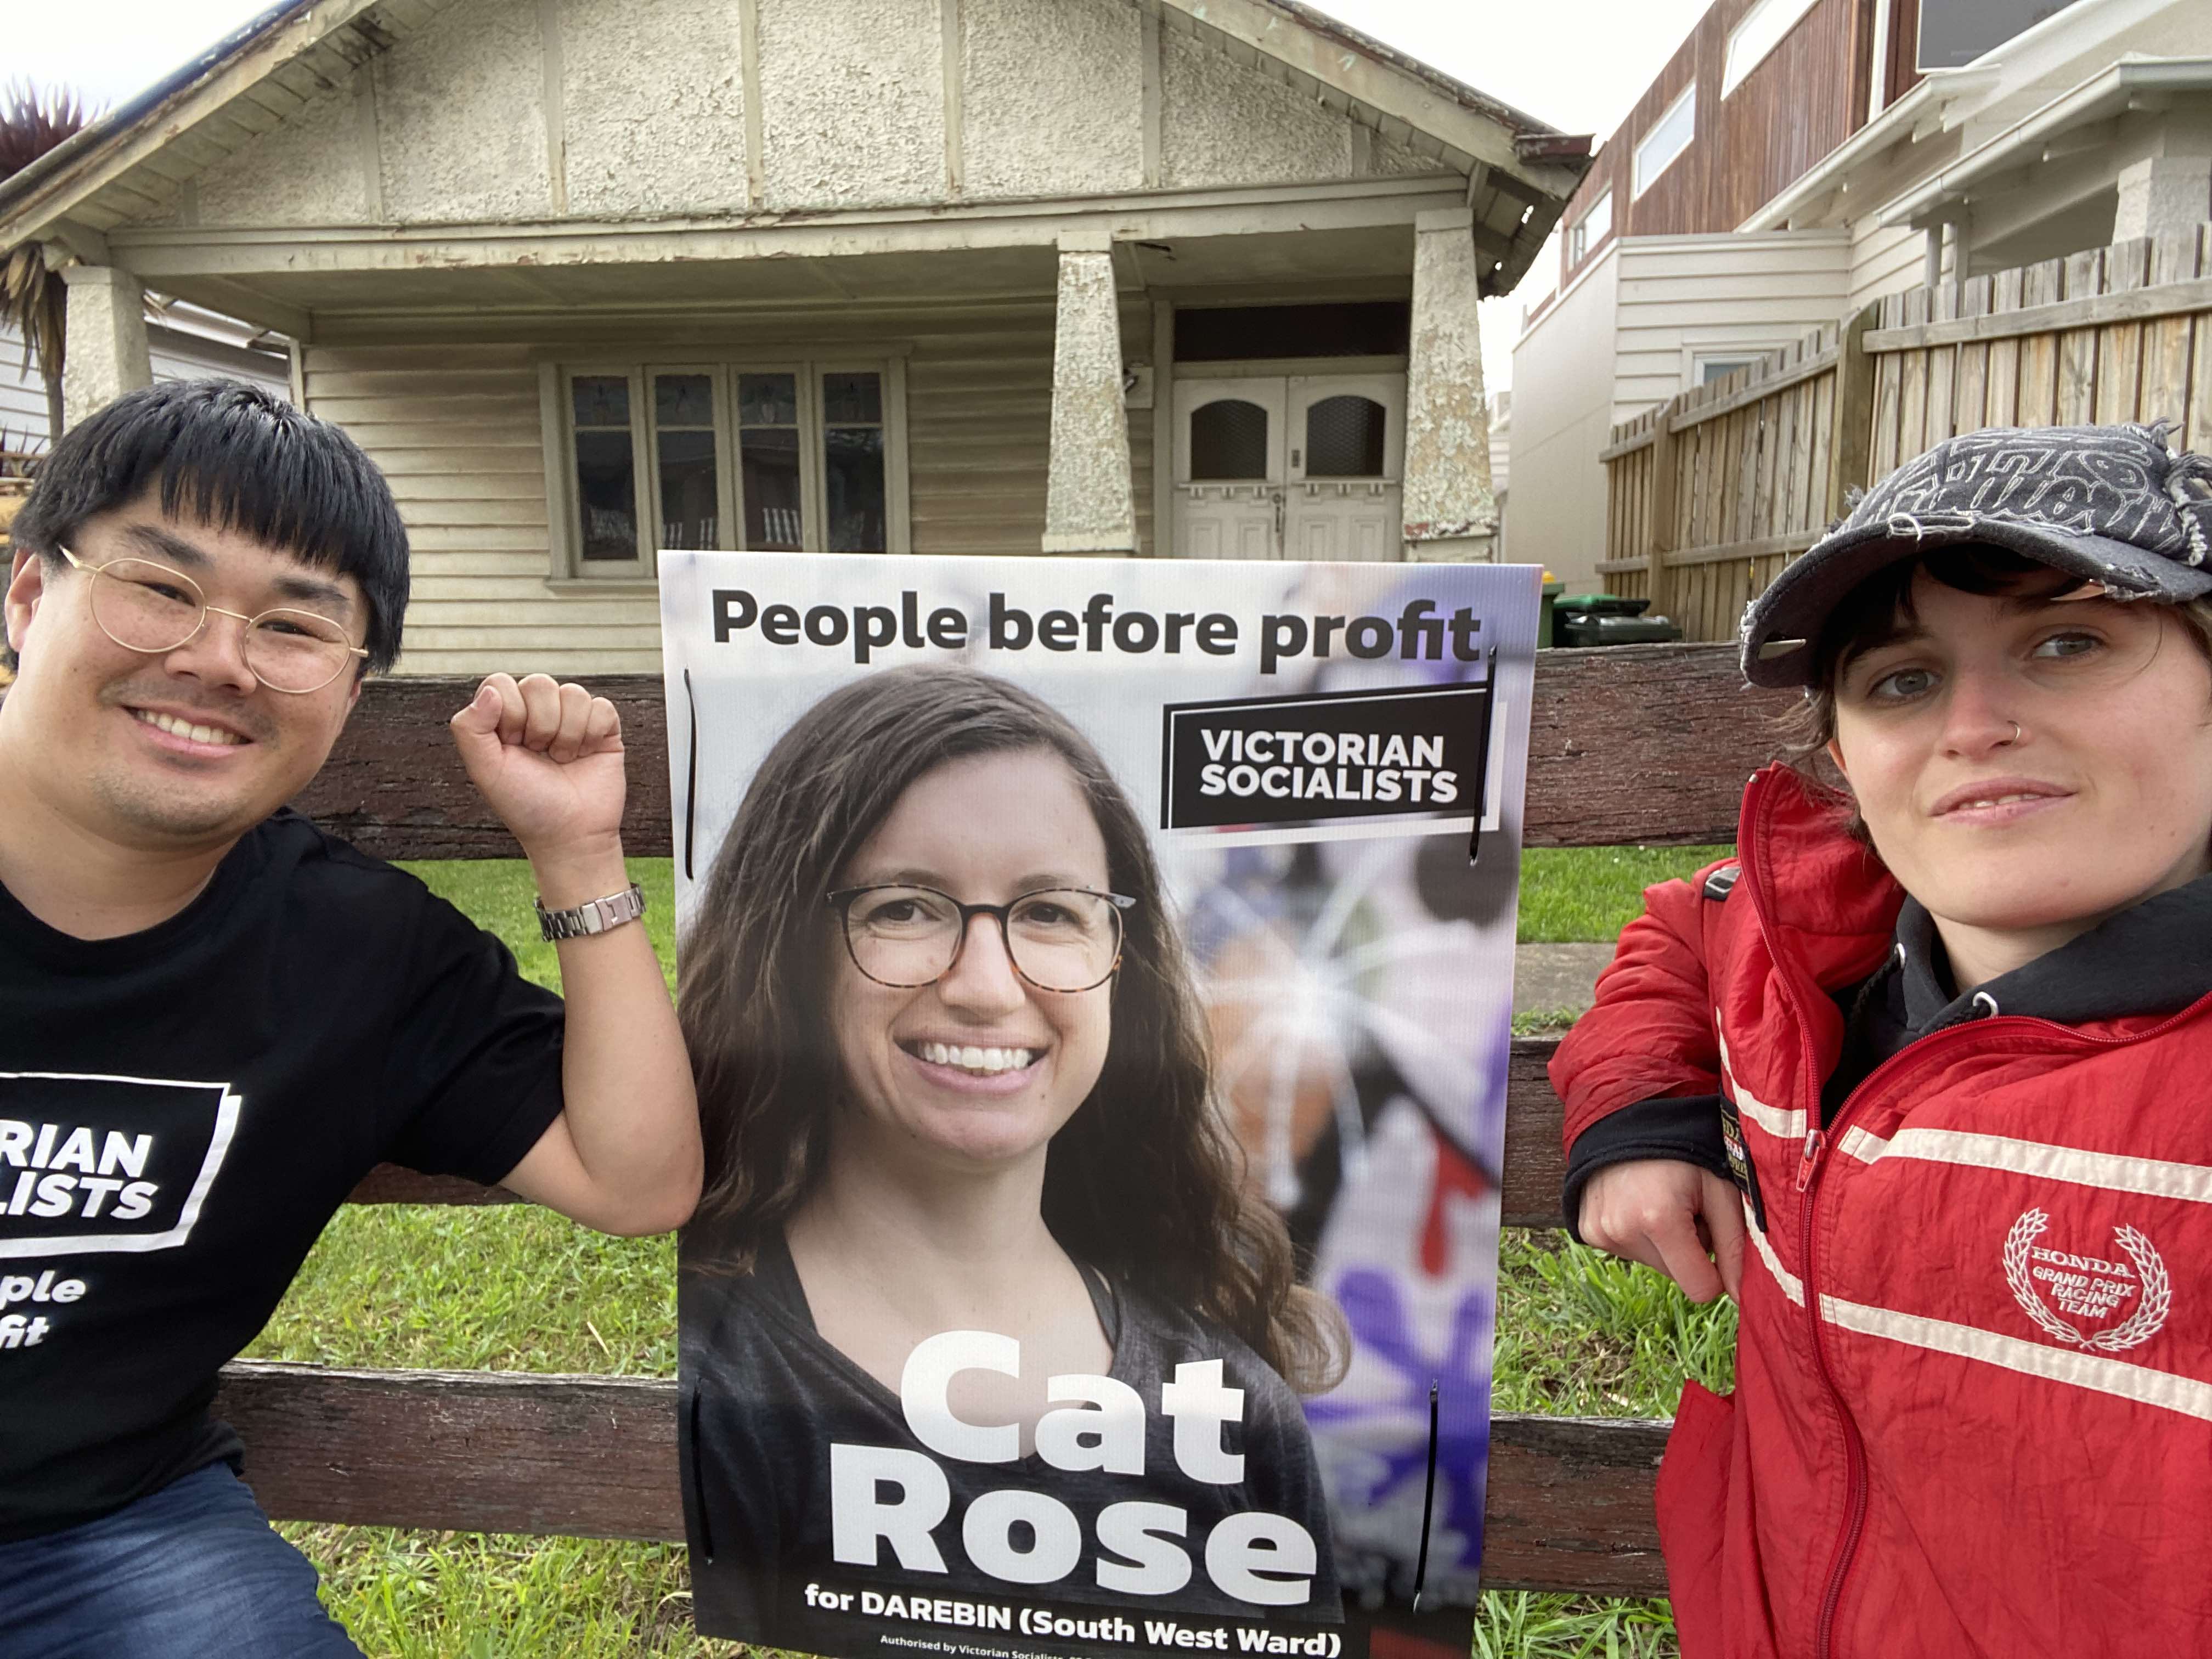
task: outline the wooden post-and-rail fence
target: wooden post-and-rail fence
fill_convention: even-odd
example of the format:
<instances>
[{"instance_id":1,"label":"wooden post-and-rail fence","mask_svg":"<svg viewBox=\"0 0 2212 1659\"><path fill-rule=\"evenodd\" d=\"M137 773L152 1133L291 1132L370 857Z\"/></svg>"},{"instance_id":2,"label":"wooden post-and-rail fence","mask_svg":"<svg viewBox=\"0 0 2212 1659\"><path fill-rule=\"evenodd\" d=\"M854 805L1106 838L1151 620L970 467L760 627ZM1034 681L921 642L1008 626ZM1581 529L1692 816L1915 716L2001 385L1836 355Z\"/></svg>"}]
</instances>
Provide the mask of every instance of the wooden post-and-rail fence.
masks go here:
<instances>
[{"instance_id":1,"label":"wooden post-and-rail fence","mask_svg":"<svg viewBox=\"0 0 2212 1659\"><path fill-rule=\"evenodd\" d=\"M1674 618L1691 641L1733 639L1744 606L1844 512L1847 490L1869 483L1946 438L1985 428L2167 421L2178 446L2212 453L2212 223L2186 232L2135 240L2037 264L1895 294L1711 384L1692 388L1610 432L1606 556L1597 568L1611 592L1650 599L1650 611Z\"/></svg>"},{"instance_id":2,"label":"wooden post-and-rail fence","mask_svg":"<svg viewBox=\"0 0 2212 1659\"><path fill-rule=\"evenodd\" d=\"M279 1518L431 1528L667 1540L683 1538L672 1381L609 1376L333 1370L303 1364L238 1362L226 1368L216 1407L244 1437L249 1478L265 1508ZM1784 696L1745 690L1729 648L1668 646L1540 653L1535 678L1523 839L1534 847L1730 842L1744 778L1770 757ZM1492 1420L1484 1579L1491 1586L1613 1595L1664 1593L1650 1499L1665 1422L1500 1415ZM337 751L298 806L368 851L390 859L516 856L518 850L468 784L453 755L445 720L474 688L458 679L371 681ZM1543 1075L1553 1042L1522 1039L1511 1049L1502 1213L1507 1225L1554 1226L1561 1179L1560 1109ZM624 836L634 851L672 845L662 690L658 678L628 677L598 683L621 707L632 766ZM509 1194L384 1166L356 1190L352 1201L479 1204L515 1201Z\"/></svg>"}]
</instances>

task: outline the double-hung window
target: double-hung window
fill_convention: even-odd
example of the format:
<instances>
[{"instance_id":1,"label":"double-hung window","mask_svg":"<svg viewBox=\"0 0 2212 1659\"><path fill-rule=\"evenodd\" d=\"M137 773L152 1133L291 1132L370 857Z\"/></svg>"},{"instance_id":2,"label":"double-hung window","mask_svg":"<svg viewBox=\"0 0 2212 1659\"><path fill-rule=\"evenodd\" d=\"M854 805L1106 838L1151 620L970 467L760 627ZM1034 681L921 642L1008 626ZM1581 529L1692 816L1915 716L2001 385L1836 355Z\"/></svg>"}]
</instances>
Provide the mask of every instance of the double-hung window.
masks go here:
<instances>
[{"instance_id":1,"label":"double-hung window","mask_svg":"<svg viewBox=\"0 0 2212 1659\"><path fill-rule=\"evenodd\" d=\"M569 362L541 365L555 577L586 580L652 577L659 548L890 552L908 550L900 363L714 358L640 362Z\"/></svg>"}]
</instances>

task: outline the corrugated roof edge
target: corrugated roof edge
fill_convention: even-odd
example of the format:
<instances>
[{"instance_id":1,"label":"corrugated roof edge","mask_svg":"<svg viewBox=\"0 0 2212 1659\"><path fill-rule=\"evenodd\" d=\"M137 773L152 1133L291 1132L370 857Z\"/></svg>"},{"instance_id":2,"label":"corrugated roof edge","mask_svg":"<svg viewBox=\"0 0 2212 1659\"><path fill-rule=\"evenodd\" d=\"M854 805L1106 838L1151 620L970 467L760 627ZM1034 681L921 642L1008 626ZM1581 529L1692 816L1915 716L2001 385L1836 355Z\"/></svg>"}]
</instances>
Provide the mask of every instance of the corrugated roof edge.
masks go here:
<instances>
[{"instance_id":1,"label":"corrugated roof edge","mask_svg":"<svg viewBox=\"0 0 2212 1659\"><path fill-rule=\"evenodd\" d=\"M194 58L24 167L0 181L0 217L5 217L15 205L82 157L96 152L115 138L158 118L266 33L280 27L294 15L311 9L321 0L281 0Z\"/></svg>"}]
</instances>

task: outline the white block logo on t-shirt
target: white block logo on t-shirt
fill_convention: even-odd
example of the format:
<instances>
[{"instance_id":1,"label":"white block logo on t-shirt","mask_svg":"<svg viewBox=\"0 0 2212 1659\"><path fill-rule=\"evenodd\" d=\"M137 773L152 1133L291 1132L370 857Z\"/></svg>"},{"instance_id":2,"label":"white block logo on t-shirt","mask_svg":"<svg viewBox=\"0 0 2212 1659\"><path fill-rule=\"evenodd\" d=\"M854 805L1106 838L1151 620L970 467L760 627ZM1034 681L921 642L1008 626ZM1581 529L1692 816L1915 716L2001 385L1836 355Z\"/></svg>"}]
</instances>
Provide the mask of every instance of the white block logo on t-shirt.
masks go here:
<instances>
[{"instance_id":1,"label":"white block logo on t-shirt","mask_svg":"<svg viewBox=\"0 0 2212 1659\"><path fill-rule=\"evenodd\" d=\"M0 1258L160 1250L185 1244L231 1143L241 1102L227 1084L74 1073L0 1073Z\"/></svg>"}]
</instances>

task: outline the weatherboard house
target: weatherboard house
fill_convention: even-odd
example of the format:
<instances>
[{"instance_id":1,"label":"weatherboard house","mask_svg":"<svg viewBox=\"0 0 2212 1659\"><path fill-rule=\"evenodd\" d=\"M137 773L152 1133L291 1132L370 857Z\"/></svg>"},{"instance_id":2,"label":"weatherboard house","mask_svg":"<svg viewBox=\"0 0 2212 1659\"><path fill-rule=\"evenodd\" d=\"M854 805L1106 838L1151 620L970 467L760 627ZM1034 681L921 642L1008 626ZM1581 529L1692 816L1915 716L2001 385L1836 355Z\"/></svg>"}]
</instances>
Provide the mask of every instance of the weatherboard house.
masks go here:
<instances>
[{"instance_id":1,"label":"weatherboard house","mask_svg":"<svg viewBox=\"0 0 2212 1659\"><path fill-rule=\"evenodd\" d=\"M659 663L654 557L660 548L1393 559L1490 557L1495 533L1475 302L1517 282L1589 163L1586 146L1288 0L295 0L0 185L0 247L38 241L68 280L71 418L149 376L140 292L145 286L290 337L295 398L351 431L392 478L416 550L404 672L652 671Z\"/></svg>"}]
</instances>

